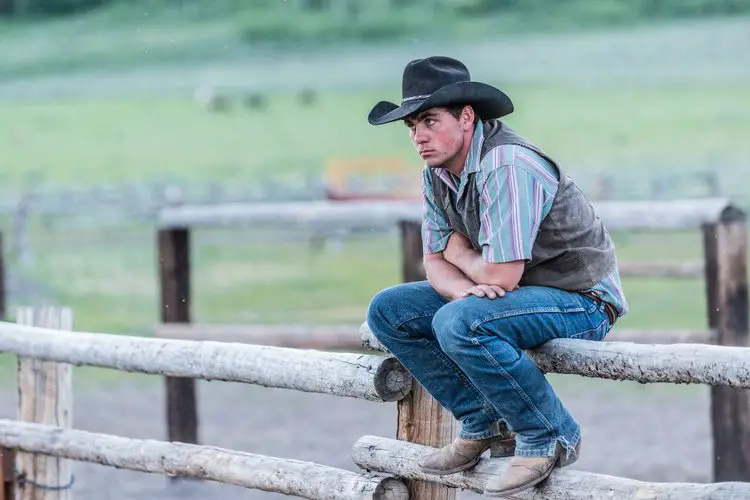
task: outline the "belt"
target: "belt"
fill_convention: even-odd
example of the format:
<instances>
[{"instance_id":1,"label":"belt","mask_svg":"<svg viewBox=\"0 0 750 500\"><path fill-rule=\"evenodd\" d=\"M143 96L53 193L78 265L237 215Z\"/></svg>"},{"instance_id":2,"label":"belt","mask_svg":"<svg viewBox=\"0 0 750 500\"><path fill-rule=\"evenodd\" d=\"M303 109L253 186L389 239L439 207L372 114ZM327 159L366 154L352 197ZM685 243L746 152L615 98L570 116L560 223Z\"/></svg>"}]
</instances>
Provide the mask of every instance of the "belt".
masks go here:
<instances>
[{"instance_id":1,"label":"belt","mask_svg":"<svg viewBox=\"0 0 750 500\"><path fill-rule=\"evenodd\" d=\"M604 301L592 292L582 294L594 300L600 304L604 304L604 308L605 312L608 317L610 323L610 327L613 326L619 315L615 307L611 303Z\"/></svg>"}]
</instances>

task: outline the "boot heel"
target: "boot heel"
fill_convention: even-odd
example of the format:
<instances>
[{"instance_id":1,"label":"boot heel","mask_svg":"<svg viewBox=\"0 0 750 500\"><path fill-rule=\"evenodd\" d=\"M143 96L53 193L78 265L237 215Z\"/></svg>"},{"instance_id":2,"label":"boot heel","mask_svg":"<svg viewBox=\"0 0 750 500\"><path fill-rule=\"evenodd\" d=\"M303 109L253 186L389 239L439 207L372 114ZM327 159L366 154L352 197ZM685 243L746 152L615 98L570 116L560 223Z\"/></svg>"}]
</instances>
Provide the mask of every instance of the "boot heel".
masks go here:
<instances>
[{"instance_id":1,"label":"boot heel","mask_svg":"<svg viewBox=\"0 0 750 500\"><path fill-rule=\"evenodd\" d=\"M491 443L490 448L490 457L495 458L511 457L515 455L515 439L508 439L504 440L498 441Z\"/></svg>"}]
</instances>

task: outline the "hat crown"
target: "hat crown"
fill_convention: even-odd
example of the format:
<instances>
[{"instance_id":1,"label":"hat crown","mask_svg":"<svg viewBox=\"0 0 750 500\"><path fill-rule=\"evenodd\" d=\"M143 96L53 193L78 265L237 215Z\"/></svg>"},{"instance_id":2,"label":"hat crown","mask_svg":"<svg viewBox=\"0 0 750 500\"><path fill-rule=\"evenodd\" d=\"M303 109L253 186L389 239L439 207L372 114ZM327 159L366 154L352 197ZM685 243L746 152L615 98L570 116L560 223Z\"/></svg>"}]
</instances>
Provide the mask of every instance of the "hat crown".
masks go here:
<instances>
[{"instance_id":1,"label":"hat crown","mask_svg":"<svg viewBox=\"0 0 750 500\"><path fill-rule=\"evenodd\" d=\"M406 66L403 73L402 86L402 103L407 101L426 98L433 93L443 87L450 84L470 81L470 74L468 68L458 60L443 56L435 56L427 58L411 60Z\"/></svg>"}]
</instances>

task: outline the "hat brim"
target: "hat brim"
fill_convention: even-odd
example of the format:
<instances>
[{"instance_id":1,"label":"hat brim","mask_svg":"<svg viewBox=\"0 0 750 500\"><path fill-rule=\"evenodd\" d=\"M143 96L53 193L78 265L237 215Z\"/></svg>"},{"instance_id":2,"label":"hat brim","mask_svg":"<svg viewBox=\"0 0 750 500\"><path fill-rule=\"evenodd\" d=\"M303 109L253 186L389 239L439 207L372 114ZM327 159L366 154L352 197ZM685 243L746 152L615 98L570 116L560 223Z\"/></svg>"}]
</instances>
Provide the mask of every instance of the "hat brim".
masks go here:
<instances>
[{"instance_id":1,"label":"hat brim","mask_svg":"<svg viewBox=\"0 0 750 500\"><path fill-rule=\"evenodd\" d=\"M505 93L494 87L480 82L458 82L443 87L426 98L410 100L399 106L391 102L381 101L374 106L368 116L368 122L372 125L379 125L401 120L413 114L430 108L460 104L471 105L482 120L498 118L512 113L514 109L512 101Z\"/></svg>"}]
</instances>

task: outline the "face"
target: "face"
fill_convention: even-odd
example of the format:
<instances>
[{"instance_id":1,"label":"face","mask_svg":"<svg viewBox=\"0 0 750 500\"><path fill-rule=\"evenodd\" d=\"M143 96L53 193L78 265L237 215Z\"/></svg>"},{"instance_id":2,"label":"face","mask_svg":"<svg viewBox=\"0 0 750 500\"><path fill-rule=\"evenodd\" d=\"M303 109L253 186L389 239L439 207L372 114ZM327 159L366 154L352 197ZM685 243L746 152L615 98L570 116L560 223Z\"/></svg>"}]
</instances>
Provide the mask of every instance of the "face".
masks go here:
<instances>
[{"instance_id":1,"label":"face","mask_svg":"<svg viewBox=\"0 0 750 500\"><path fill-rule=\"evenodd\" d=\"M467 148L467 141L470 142L473 129L473 111L471 107L465 106L457 119L446 108L432 108L406 118L405 123L409 130L412 143L426 165L433 168L447 166Z\"/></svg>"}]
</instances>

